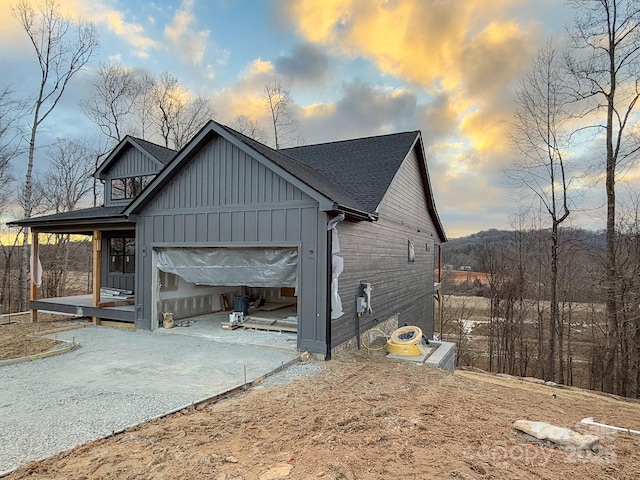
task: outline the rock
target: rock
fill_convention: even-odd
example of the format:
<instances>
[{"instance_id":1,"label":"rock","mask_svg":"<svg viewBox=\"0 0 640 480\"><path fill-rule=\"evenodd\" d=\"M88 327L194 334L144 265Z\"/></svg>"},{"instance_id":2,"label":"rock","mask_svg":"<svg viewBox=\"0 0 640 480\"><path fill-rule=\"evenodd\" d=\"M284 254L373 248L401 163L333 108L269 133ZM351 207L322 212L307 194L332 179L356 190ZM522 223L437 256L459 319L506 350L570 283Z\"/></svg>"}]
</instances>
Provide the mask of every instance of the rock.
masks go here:
<instances>
[{"instance_id":1,"label":"rock","mask_svg":"<svg viewBox=\"0 0 640 480\"><path fill-rule=\"evenodd\" d=\"M532 383L544 385L545 384L545 380L539 378L531 377L523 377L522 380Z\"/></svg>"},{"instance_id":2,"label":"rock","mask_svg":"<svg viewBox=\"0 0 640 480\"><path fill-rule=\"evenodd\" d=\"M524 420L518 420L513 423L515 428L541 440L548 440L556 444L581 450L591 450L595 452L599 451L599 437L592 435L583 435L567 428L555 426L544 422L540 422Z\"/></svg>"},{"instance_id":3,"label":"rock","mask_svg":"<svg viewBox=\"0 0 640 480\"><path fill-rule=\"evenodd\" d=\"M238 461L236 457L232 456L227 456L224 461L227 463L231 463L234 464L238 463Z\"/></svg>"},{"instance_id":4,"label":"rock","mask_svg":"<svg viewBox=\"0 0 640 480\"><path fill-rule=\"evenodd\" d=\"M259 476L259 480L277 480L282 479L288 477L290 472L293 467L292 465L281 465L279 466L273 467L263 473Z\"/></svg>"}]
</instances>

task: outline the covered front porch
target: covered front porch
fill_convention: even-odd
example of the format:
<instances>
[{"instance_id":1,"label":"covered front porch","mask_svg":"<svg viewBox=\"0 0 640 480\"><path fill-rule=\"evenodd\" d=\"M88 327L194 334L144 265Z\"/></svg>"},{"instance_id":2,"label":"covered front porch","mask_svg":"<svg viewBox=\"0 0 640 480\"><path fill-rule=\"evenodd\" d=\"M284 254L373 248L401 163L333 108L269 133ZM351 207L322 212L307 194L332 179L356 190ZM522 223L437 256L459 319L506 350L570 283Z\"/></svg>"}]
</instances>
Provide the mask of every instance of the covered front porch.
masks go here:
<instances>
[{"instance_id":1,"label":"covered front porch","mask_svg":"<svg viewBox=\"0 0 640 480\"><path fill-rule=\"evenodd\" d=\"M103 279L108 278L103 271L103 261L111 252L104 251L108 246L108 242L103 241L103 232L99 230L93 230L92 273L92 293L86 294L44 298L39 298L38 280L43 273L37 270L42 268L39 259L39 247L40 243L38 230L32 229L32 255L31 266L32 270L29 307L30 306L32 322L36 322L39 310L77 315L92 318L95 325L99 324L101 320L113 320L133 323L135 319L135 296L131 295L123 296L112 295L108 288L103 290Z\"/></svg>"},{"instance_id":2,"label":"covered front porch","mask_svg":"<svg viewBox=\"0 0 640 480\"><path fill-rule=\"evenodd\" d=\"M29 304L32 320L36 323L39 310L92 317L94 324L99 324L101 319L135 323L135 297L132 293L135 273L135 224L119 212L124 208L120 207L97 207L23 220L13 223L31 230L31 269ZM82 291L61 292L60 296L41 298L42 291L40 287L43 271L39 256L42 237L49 234L62 235L82 235L91 239L92 245L91 251L90 286ZM121 296L113 293L119 290L131 294Z\"/></svg>"},{"instance_id":3,"label":"covered front porch","mask_svg":"<svg viewBox=\"0 0 640 480\"><path fill-rule=\"evenodd\" d=\"M98 306L94 305L93 294L87 294L85 295L80 295L48 298L44 299L31 299L30 306L33 314L40 310L45 311L63 313L87 317L91 317L100 321L99 319L119 321L133 323L135 318L135 308L132 301L115 302L111 297L101 297Z\"/></svg>"}]
</instances>

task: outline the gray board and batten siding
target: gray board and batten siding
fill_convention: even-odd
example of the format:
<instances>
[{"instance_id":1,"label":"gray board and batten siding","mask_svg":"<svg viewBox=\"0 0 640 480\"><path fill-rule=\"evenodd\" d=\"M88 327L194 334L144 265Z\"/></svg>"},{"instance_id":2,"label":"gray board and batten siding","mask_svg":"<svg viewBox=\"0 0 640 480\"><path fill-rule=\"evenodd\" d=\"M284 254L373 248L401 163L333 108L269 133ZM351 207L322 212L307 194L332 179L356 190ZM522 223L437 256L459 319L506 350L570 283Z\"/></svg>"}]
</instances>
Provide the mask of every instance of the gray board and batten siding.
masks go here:
<instances>
[{"instance_id":1,"label":"gray board and batten siding","mask_svg":"<svg viewBox=\"0 0 640 480\"><path fill-rule=\"evenodd\" d=\"M156 159L152 158L149 154L130 142L126 142L122 149L113 154L115 158L111 159L108 166L99 172L99 176L104 180L104 192L105 206L109 207L120 205L124 207L130 203L130 199L112 199L111 179L126 178L138 176L156 175L164 165ZM112 288L135 291L135 273L123 271L115 273L111 271L110 242L113 237L135 237L135 230L128 231L104 232L102 240L102 258L101 285Z\"/></svg>"},{"instance_id":2,"label":"gray board and batten siding","mask_svg":"<svg viewBox=\"0 0 640 480\"><path fill-rule=\"evenodd\" d=\"M186 158L156 194L137 213L136 236L138 247L136 286L138 315L135 326L148 329L152 327L151 317L153 296L151 289L153 275L158 275L152 261L153 248L174 247L277 247L294 246L298 248L298 349L326 354L326 227L327 215L319 210L319 203L274 170L267 160L255 158L223 137L213 135L204 139L191 158Z\"/></svg>"},{"instance_id":3,"label":"gray board and batten siding","mask_svg":"<svg viewBox=\"0 0 640 480\"><path fill-rule=\"evenodd\" d=\"M428 338L432 337L434 329L434 314L433 309L435 244L440 242L436 228L428 211L425 189L426 174L424 163L414 147L407 156L395 176L378 209L379 216L377 222L342 222L338 227L340 250L338 254L344 258L344 269L339 278L339 292L342 300L344 315L332 321L331 330L331 349L338 346L379 323L397 315L399 327L406 323L420 327ZM356 315L356 299L361 282L371 283L373 289L371 298L372 314ZM415 248L415 262L408 262L408 244L410 240Z\"/></svg>"},{"instance_id":4,"label":"gray board and batten siding","mask_svg":"<svg viewBox=\"0 0 640 480\"><path fill-rule=\"evenodd\" d=\"M145 152L130 144L119 156L119 158L105 171L99 176L105 180L104 194L105 200L105 206L121 205L125 206L130 203L131 199L112 199L111 194L111 179L126 178L136 176L155 175L162 169L163 165Z\"/></svg>"}]
</instances>

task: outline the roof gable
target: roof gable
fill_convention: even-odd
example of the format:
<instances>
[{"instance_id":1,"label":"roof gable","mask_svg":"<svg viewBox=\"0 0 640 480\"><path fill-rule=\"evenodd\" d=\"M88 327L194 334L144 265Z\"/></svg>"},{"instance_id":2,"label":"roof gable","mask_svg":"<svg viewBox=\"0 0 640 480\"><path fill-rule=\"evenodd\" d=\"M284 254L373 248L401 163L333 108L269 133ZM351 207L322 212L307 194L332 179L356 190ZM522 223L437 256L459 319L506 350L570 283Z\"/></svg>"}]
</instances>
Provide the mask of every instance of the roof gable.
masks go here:
<instances>
[{"instance_id":1,"label":"roof gable","mask_svg":"<svg viewBox=\"0 0 640 480\"><path fill-rule=\"evenodd\" d=\"M244 151L309 196L320 202L322 208L330 210L335 200L325 195L322 191L300 178L310 178L320 184L326 186L326 190L331 190L333 186L320 173L272 149L212 120L210 120L183 149L179 151L154 180L129 206L125 211L127 215L138 212L149 203L170 180L181 171L181 167L198 153L199 149L216 136L222 137ZM335 191L336 196L342 196L341 192Z\"/></svg>"},{"instance_id":2,"label":"roof gable","mask_svg":"<svg viewBox=\"0 0 640 480\"><path fill-rule=\"evenodd\" d=\"M163 168L175 155L175 151L147 141L127 135L112 151L97 169L93 176L100 178L104 178L106 174L117 162L129 148L135 148L157 165L159 170Z\"/></svg>"}]
</instances>

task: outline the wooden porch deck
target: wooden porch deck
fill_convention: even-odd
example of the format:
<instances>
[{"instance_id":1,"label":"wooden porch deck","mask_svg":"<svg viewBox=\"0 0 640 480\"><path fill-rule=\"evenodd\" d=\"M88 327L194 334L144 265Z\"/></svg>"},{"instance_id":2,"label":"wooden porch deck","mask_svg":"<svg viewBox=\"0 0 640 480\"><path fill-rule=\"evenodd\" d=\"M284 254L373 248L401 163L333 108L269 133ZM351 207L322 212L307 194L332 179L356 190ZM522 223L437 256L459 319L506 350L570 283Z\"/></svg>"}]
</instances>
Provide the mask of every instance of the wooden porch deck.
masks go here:
<instances>
[{"instance_id":1,"label":"wooden porch deck","mask_svg":"<svg viewBox=\"0 0 640 480\"><path fill-rule=\"evenodd\" d=\"M34 300L30 300L30 308L34 310L43 310L77 315L87 317L97 317L101 319L122 321L133 323L135 318L135 309L134 305L113 306L105 307L93 307L93 296L90 294L86 295L82 295L62 297L57 297ZM113 302L113 297L101 298L101 303Z\"/></svg>"}]
</instances>

